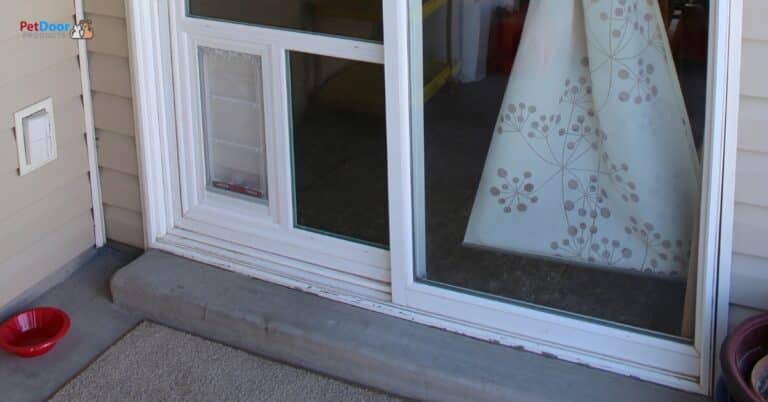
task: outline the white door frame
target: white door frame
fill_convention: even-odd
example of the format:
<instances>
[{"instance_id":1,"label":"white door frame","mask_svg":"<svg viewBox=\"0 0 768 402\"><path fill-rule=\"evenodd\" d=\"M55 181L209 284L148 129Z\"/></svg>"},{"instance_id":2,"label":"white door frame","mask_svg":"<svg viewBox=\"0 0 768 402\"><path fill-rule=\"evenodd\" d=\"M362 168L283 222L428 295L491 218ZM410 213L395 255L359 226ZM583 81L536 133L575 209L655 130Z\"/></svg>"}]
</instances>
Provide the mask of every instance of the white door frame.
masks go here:
<instances>
[{"instance_id":1,"label":"white door frame","mask_svg":"<svg viewBox=\"0 0 768 402\"><path fill-rule=\"evenodd\" d=\"M710 70L710 142L705 160L704 190L706 195L702 212L701 267L698 282L697 325L694 345L690 345L431 287L415 282L412 269L412 230L402 222L412 222L410 176L410 138L402 133L410 133L407 5L405 0L384 0L385 46L336 38L321 37L316 41L306 42L307 34L240 25L227 28L216 22L201 22L194 29L217 37L223 28L258 42L259 34L280 39L280 46L270 48L273 74L279 82L286 82L284 48L386 64L391 252L369 250L311 236L293 244L278 232L266 235L246 234L227 224L213 225L210 219L185 215L185 196L180 189L183 168L177 143L178 113L183 113L185 107L175 102L174 84L180 75L178 59L173 57L177 42L173 0L126 0L140 169L145 237L149 246L358 306L479 338L530 350L699 393L711 393L716 347L726 332L730 267L738 97L742 0L717 0L712 2L713 25L709 43L713 57ZM288 123L279 119L287 114L287 94L279 88L275 91L277 132L286 132ZM496 327L486 325L500 318L509 321L511 317L527 329ZM322 253L327 248L348 247L348 254ZM277 173L284 176L288 161L277 160ZM282 219L277 225L292 230L292 221ZM647 352L624 357L626 348ZM321 245L308 251L303 247L314 242ZM284 158L286 143L276 145ZM455 318L455 311L463 311L464 320ZM596 345L605 346L600 354L593 351ZM475 320L466 319L470 313L479 313ZM436 299L454 310L435 304ZM389 261L393 267L390 287ZM277 214L286 217L283 207ZM385 257L388 263L378 264Z\"/></svg>"},{"instance_id":2,"label":"white door frame","mask_svg":"<svg viewBox=\"0 0 768 402\"><path fill-rule=\"evenodd\" d=\"M393 274L392 289L395 303L470 322L478 326L490 326L516 338L511 344L534 352L554 355L560 358L696 392L708 393L712 384L713 352L717 344L715 315L720 319L727 314L718 303L726 300L730 261L732 202L726 199L732 195L734 168L732 153L735 149L738 91L728 89L738 88L739 61L740 0L721 0L711 2L710 59L708 82L713 83L708 91L705 151L703 157L702 198L700 220L702 229L699 236L696 317L694 341L692 345L582 319L536 310L523 303L515 305L417 281L415 277L413 244L419 236L412 225L391 225L391 238L399 242L391 244ZM414 75L420 73L419 60L409 60L409 41L418 37L418 33L408 32L408 22L420 20L414 13L421 3L415 0L411 14L405 2L387 6L399 15L391 20L402 24L389 30L384 42L398 44L387 48L388 82L393 82L388 98L390 109L397 109L388 123L396 135L390 136L390 193L392 222L414 222L413 204L418 202L411 187L413 147L409 138L398 134L415 130L413 120L421 120L411 110L412 97L423 84L411 81L408 69L416 65ZM413 53L420 55L420 49L413 49ZM402 176L394 178L393 170Z\"/></svg>"},{"instance_id":3,"label":"white door frame","mask_svg":"<svg viewBox=\"0 0 768 402\"><path fill-rule=\"evenodd\" d=\"M149 246L174 251L182 249L216 255L219 261L234 261L229 267L243 273L269 280L276 275L357 294L377 300L388 300L390 292L389 251L350 242L294 227L293 211L290 108L286 55L289 50L374 63L383 64L383 46L376 43L197 18L188 18L184 0L166 0L150 6L168 22L164 38L160 39L162 74L154 78L172 86L167 88L156 87L163 98L156 100L165 104L168 131L161 132L161 143L152 146L155 152L161 152L161 165L165 166L163 199L158 197L157 211L166 211L159 227L160 234L146 233ZM198 45L260 56L262 67L269 196L268 203L256 203L211 192L206 189L204 146L199 79Z\"/></svg>"}]
</instances>

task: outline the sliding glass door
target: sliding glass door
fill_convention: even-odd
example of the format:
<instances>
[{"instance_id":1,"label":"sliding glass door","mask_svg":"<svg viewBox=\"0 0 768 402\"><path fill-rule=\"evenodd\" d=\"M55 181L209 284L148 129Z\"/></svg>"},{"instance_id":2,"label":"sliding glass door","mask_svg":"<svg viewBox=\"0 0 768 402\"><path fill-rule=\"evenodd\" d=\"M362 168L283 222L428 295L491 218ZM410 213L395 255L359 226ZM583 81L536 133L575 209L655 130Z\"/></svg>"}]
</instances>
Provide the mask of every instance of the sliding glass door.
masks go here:
<instances>
[{"instance_id":1,"label":"sliding glass door","mask_svg":"<svg viewBox=\"0 0 768 402\"><path fill-rule=\"evenodd\" d=\"M702 376L702 331L708 324L697 305L703 266L700 262L701 206L709 203L702 193L702 158L711 151L707 130L710 2L700 1L499 0L483 2L460 1L410 2L399 11L408 24L386 38L406 45L405 50L393 53L400 65L391 69L401 82L390 84L392 96L407 98L409 107L392 120L410 133L401 144L399 166L407 166L410 203L395 204L396 214L410 217L409 231L398 232L408 250L393 250L393 270L403 263L402 286L394 286L395 301L517 335L512 344L633 374L656 375L667 371L691 378Z\"/></svg>"},{"instance_id":2,"label":"sliding glass door","mask_svg":"<svg viewBox=\"0 0 768 402\"><path fill-rule=\"evenodd\" d=\"M192 26L208 23L221 26L215 32L205 33L199 29L194 36L200 42L197 46L199 78L191 74L192 84L200 87L201 93L204 153L209 191L224 190L229 197L244 195L262 202L268 201L267 159L278 157L279 149L266 149L265 133L275 144L282 134L287 134L290 162L290 177L273 176L273 181L291 183L288 197L292 198L292 221L294 228L386 249L388 241L386 170L386 127L384 121L384 72L382 63L363 60L368 52L353 49L346 56L340 48L359 45L381 50L382 21L381 0L356 2L356 8L348 9L345 1L324 0L281 2L261 2L258 6L243 0L213 1L189 0L185 20ZM265 132L263 102L273 103L282 97L287 100L287 133L274 128ZM279 73L263 78L261 63L275 62L270 55L233 50L250 42L272 49L283 46ZM325 39L328 45L320 51L304 51L283 45L281 35L289 34L288 29L295 31L309 44L320 45L319 38ZM260 39L244 41L234 28L263 27ZM216 36L229 37L228 47L205 46L201 42ZM281 95L265 93L263 79L271 80L272 88Z\"/></svg>"},{"instance_id":3,"label":"sliding glass door","mask_svg":"<svg viewBox=\"0 0 768 402\"><path fill-rule=\"evenodd\" d=\"M215 260L237 261L243 272L296 282L307 281L380 301L390 298L388 188L382 0L357 1L351 9L345 0L246 1L242 0L168 0L169 7L177 136L170 143L179 145L172 153L178 160L178 199L174 213L174 229L162 240L168 244L200 250L201 246L217 250Z\"/></svg>"},{"instance_id":4,"label":"sliding glass door","mask_svg":"<svg viewBox=\"0 0 768 402\"><path fill-rule=\"evenodd\" d=\"M152 56L164 60L150 72L168 78L153 95L174 120L159 118L156 159L147 171L160 171L152 186L154 246L304 291L494 342L693 391L706 392L710 384L722 159L723 78L715 74L715 49L722 49L725 35L716 18L728 9L724 3L707 1L513 0L282 0L168 0L155 6L171 25L152 28L163 42Z\"/></svg>"},{"instance_id":5,"label":"sliding glass door","mask_svg":"<svg viewBox=\"0 0 768 402\"><path fill-rule=\"evenodd\" d=\"M483 294L680 338L691 338L692 308L685 307L688 278L695 278L697 266L690 256L697 232L700 168L695 139L702 137L706 86L706 51L693 58L672 50L666 27L672 16L663 16L657 2L629 2L614 6L608 1L520 1L444 3L446 10L415 20L411 54L426 80L414 87L412 105L420 123L413 126L414 148L413 163L421 173L413 192L423 199L423 208L415 212L422 241L416 266L418 279ZM676 40L692 45L706 44L706 18L702 27L691 27ZM452 72L448 81L433 77L434 64ZM682 19L694 5L687 4L669 10ZM709 14L704 4L698 4L695 13ZM412 79L423 76L413 71Z\"/></svg>"}]
</instances>

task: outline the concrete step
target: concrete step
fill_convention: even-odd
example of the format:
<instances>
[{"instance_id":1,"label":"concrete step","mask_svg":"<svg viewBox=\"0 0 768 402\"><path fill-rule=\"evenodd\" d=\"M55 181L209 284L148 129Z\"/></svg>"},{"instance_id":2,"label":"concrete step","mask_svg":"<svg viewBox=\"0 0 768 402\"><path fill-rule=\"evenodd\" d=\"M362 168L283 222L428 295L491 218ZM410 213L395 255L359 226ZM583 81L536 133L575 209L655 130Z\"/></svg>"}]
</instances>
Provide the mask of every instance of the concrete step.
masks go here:
<instances>
[{"instance_id":1,"label":"concrete step","mask_svg":"<svg viewBox=\"0 0 768 402\"><path fill-rule=\"evenodd\" d=\"M150 320L284 362L409 398L421 400L458 401L702 401L706 398L637 380L478 340L344 304L251 278L152 249L116 274L111 283L114 301L123 308L143 314Z\"/></svg>"}]
</instances>

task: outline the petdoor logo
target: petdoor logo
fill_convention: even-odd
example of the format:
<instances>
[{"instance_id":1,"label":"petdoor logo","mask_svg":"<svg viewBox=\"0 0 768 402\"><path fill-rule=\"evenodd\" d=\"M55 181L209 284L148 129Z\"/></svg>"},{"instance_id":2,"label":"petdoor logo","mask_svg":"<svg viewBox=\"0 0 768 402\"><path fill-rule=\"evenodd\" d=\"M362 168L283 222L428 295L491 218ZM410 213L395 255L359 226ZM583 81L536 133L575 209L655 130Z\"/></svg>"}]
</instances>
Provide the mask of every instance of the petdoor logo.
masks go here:
<instances>
[{"instance_id":1,"label":"petdoor logo","mask_svg":"<svg viewBox=\"0 0 768 402\"><path fill-rule=\"evenodd\" d=\"M70 30L70 37L73 39L84 39L88 40L93 38L93 33L92 24L91 20L82 20Z\"/></svg>"},{"instance_id":2,"label":"petdoor logo","mask_svg":"<svg viewBox=\"0 0 768 402\"><path fill-rule=\"evenodd\" d=\"M72 27L72 23L53 22L45 20L30 21L24 20L19 21L19 31L21 31L24 37L33 38L41 38L45 39L50 38L65 38L69 36L69 32Z\"/></svg>"},{"instance_id":3,"label":"petdoor logo","mask_svg":"<svg viewBox=\"0 0 768 402\"><path fill-rule=\"evenodd\" d=\"M63 22L53 22L45 20L36 20L32 21L24 20L19 21L19 30L24 37L39 38L60 38L83 39L91 39L93 36L92 24L90 20L82 20L78 23L74 24Z\"/></svg>"}]
</instances>

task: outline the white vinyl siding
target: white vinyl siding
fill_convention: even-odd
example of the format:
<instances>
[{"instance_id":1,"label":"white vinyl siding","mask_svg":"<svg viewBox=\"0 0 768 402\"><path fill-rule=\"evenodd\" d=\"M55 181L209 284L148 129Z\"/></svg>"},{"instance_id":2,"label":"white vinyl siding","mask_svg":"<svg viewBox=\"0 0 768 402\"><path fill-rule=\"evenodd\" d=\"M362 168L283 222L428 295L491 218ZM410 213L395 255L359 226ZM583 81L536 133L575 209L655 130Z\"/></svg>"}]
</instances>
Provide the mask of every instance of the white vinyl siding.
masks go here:
<instances>
[{"instance_id":1,"label":"white vinyl siding","mask_svg":"<svg viewBox=\"0 0 768 402\"><path fill-rule=\"evenodd\" d=\"M739 136L736 181L731 301L732 305L732 324L758 310L768 310L768 247L765 242L768 237L768 136L765 131L768 126L768 75L768 26L764 22L768 14L768 2L761 0L744 0L744 18L743 25L741 93L739 120Z\"/></svg>"},{"instance_id":2,"label":"white vinyl siding","mask_svg":"<svg viewBox=\"0 0 768 402\"><path fill-rule=\"evenodd\" d=\"M127 32L123 0L85 0L84 4L87 18L93 20L94 38L88 43L90 71L94 108L94 119L98 141L99 160L107 237L112 240L139 247L144 246L139 181L133 118L131 81L128 54Z\"/></svg>"},{"instance_id":3,"label":"white vinyl siding","mask_svg":"<svg viewBox=\"0 0 768 402\"><path fill-rule=\"evenodd\" d=\"M77 42L67 38L39 39L24 36L19 30L19 20L43 20L73 23L75 10L73 1L49 0L26 0L6 7L0 15L0 51L8 62L0 64L0 117L0 187L3 193L0 199L0 308L14 301L28 289L34 286L94 245L94 225L92 216L84 117ZM13 113L47 97L53 99L58 159L26 176L19 176L15 142Z\"/></svg>"}]
</instances>

